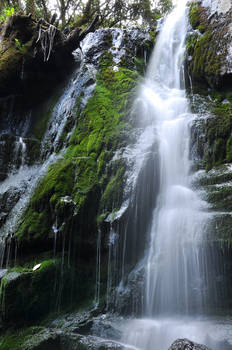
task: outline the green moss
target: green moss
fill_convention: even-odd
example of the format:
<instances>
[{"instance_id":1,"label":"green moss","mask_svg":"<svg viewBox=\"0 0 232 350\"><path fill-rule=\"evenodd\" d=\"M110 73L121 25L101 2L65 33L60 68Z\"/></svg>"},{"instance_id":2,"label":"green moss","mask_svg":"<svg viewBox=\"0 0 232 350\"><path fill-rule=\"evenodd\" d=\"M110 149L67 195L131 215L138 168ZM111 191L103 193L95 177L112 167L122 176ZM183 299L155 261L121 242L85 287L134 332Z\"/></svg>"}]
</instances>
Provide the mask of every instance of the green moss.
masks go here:
<instances>
[{"instance_id":1,"label":"green moss","mask_svg":"<svg viewBox=\"0 0 232 350\"><path fill-rule=\"evenodd\" d=\"M228 162L232 162L232 138L230 137L229 137L226 143L226 161Z\"/></svg>"},{"instance_id":2,"label":"green moss","mask_svg":"<svg viewBox=\"0 0 232 350\"><path fill-rule=\"evenodd\" d=\"M44 201L53 204L57 199L66 195L70 195L72 193L72 189L74 184L75 164L71 161L67 159L59 159L55 164L51 165L46 175L40 182L38 186L35 191L31 201L31 206L36 209L39 209L45 205Z\"/></svg>"},{"instance_id":3,"label":"green moss","mask_svg":"<svg viewBox=\"0 0 232 350\"><path fill-rule=\"evenodd\" d=\"M197 32L192 35L187 37L187 54L192 58L188 61L189 71L192 76L193 86L196 91L203 86L218 87L222 82L223 73L222 69L224 65L227 54L226 47L227 47L226 30L227 24L224 26L215 21L209 21L206 9L202 8L198 3L193 3L190 5L189 18L191 24L194 29L198 29L201 35Z\"/></svg>"},{"instance_id":4,"label":"green moss","mask_svg":"<svg viewBox=\"0 0 232 350\"><path fill-rule=\"evenodd\" d=\"M225 158L226 153L225 146L225 141L222 139L220 138L216 140L213 152L214 160L214 165L221 164Z\"/></svg>"},{"instance_id":5,"label":"green moss","mask_svg":"<svg viewBox=\"0 0 232 350\"><path fill-rule=\"evenodd\" d=\"M210 170L213 166L223 164L223 163L232 161L231 130L232 132L232 102L224 103L221 102L224 100L224 95L219 93L215 94L214 92L214 96L216 99L211 110L213 115L212 118L208 118L206 122L206 140L208 143L208 152L205 159L206 170Z\"/></svg>"},{"instance_id":6,"label":"green moss","mask_svg":"<svg viewBox=\"0 0 232 350\"><path fill-rule=\"evenodd\" d=\"M14 320L15 323L22 322L22 324L30 320L38 319L49 311L53 307L54 303L53 287L56 280L56 273L57 265L54 260L43 261L39 268L35 271L22 269L21 271L17 268L16 270L12 270L3 277L1 281L0 292L0 301L3 321L8 322Z\"/></svg>"},{"instance_id":7,"label":"green moss","mask_svg":"<svg viewBox=\"0 0 232 350\"><path fill-rule=\"evenodd\" d=\"M191 56L193 54L195 45L197 41L198 37L198 34L194 32L195 33L188 34L186 38L186 48L187 54Z\"/></svg>"},{"instance_id":8,"label":"green moss","mask_svg":"<svg viewBox=\"0 0 232 350\"><path fill-rule=\"evenodd\" d=\"M200 21L200 17L199 19L200 12L200 8L198 4L194 3L192 3L190 7L189 14L190 24L192 25L193 29L197 29L198 25L199 27Z\"/></svg>"},{"instance_id":9,"label":"green moss","mask_svg":"<svg viewBox=\"0 0 232 350\"><path fill-rule=\"evenodd\" d=\"M119 209L122 201L124 184L125 180L124 181L125 168L123 167L118 169L115 175L107 185L103 194L100 205L101 205L102 211L110 211L110 212L114 209Z\"/></svg>"},{"instance_id":10,"label":"green moss","mask_svg":"<svg viewBox=\"0 0 232 350\"><path fill-rule=\"evenodd\" d=\"M155 43L155 40L157 35L157 31L155 30L150 30L149 32L151 41L153 42L151 43Z\"/></svg>"},{"instance_id":11,"label":"green moss","mask_svg":"<svg viewBox=\"0 0 232 350\"><path fill-rule=\"evenodd\" d=\"M76 306L93 299L95 290L95 265L87 263L70 266L63 262L63 258L58 258L42 261L36 261L41 264L33 272L33 266L36 264L31 262L31 267L20 266L12 269L2 278L0 288L0 301L1 315L4 325L8 326L12 323L15 326L22 326L25 324L30 324L35 321L40 320L49 314L63 309L69 305Z\"/></svg>"},{"instance_id":12,"label":"green moss","mask_svg":"<svg viewBox=\"0 0 232 350\"><path fill-rule=\"evenodd\" d=\"M76 125L69 142L64 158L59 160L50 167L46 175L39 183L32 197L16 235L19 241L30 241L44 239L52 234L51 228L57 216L60 224L64 221L71 220L74 208L76 214L85 209L89 211L92 228L97 225L98 205L102 194L105 193L103 202L110 203L108 198L110 190L116 180L112 182L113 177L119 181L118 168L111 168L111 174L108 173L108 164L113 156L113 152L124 145L126 137L131 127L127 121L129 108L136 90L136 83L139 77L138 73L120 66L117 71L113 70L112 53L106 52L101 59L101 68L97 76L97 84L93 94L89 99L84 109L80 110L81 98L77 99L76 118ZM61 199L68 195L73 202L73 207L69 206L70 212L65 211L64 204ZM117 207L122 197L122 187L119 191L118 183ZM110 180L110 184L105 194L106 185ZM116 189L111 194L116 197ZM120 185L123 186L123 178Z\"/></svg>"},{"instance_id":13,"label":"green moss","mask_svg":"<svg viewBox=\"0 0 232 350\"><path fill-rule=\"evenodd\" d=\"M217 185L222 184L226 182L231 182L232 180L232 173L229 166L225 164L216 167L207 173L206 173L204 177L200 179L198 183L199 183L200 186Z\"/></svg>"},{"instance_id":14,"label":"green moss","mask_svg":"<svg viewBox=\"0 0 232 350\"><path fill-rule=\"evenodd\" d=\"M49 237L51 228L57 214L55 209L61 197L72 195L75 177L75 165L71 160L65 159L59 159L55 164L51 165L46 175L39 183L32 197L25 215L15 235L18 240L29 241L33 242L38 239L45 239Z\"/></svg>"},{"instance_id":15,"label":"green moss","mask_svg":"<svg viewBox=\"0 0 232 350\"><path fill-rule=\"evenodd\" d=\"M30 49L32 42L30 41L32 37L33 29L35 28L35 24L29 17L21 15L14 15L12 16L10 32L8 28L8 35L6 32L1 44L0 49L0 85L8 88L10 83L20 81L20 77L22 69L23 59L27 54Z\"/></svg>"},{"instance_id":16,"label":"green moss","mask_svg":"<svg viewBox=\"0 0 232 350\"><path fill-rule=\"evenodd\" d=\"M56 104L57 104L60 94L61 93L57 93L51 98L49 100L41 109L39 109L34 118L32 128L31 126L30 134L35 138L40 141L41 141L45 133L47 126L48 121L50 118Z\"/></svg>"},{"instance_id":17,"label":"green moss","mask_svg":"<svg viewBox=\"0 0 232 350\"><path fill-rule=\"evenodd\" d=\"M198 29L202 35L205 31L206 31L207 27L204 23L201 23L198 27Z\"/></svg>"},{"instance_id":18,"label":"green moss","mask_svg":"<svg viewBox=\"0 0 232 350\"><path fill-rule=\"evenodd\" d=\"M220 186L216 185L210 185L205 188L206 192L206 198L207 202L211 204L211 208L215 210L230 211L232 210L232 186L223 184Z\"/></svg>"},{"instance_id":19,"label":"green moss","mask_svg":"<svg viewBox=\"0 0 232 350\"><path fill-rule=\"evenodd\" d=\"M23 56L21 52L19 52L15 46L11 46L7 49L2 49L0 53L0 82L3 84L9 80L10 80L15 77L19 77L19 75L21 71L22 60Z\"/></svg>"},{"instance_id":20,"label":"green moss","mask_svg":"<svg viewBox=\"0 0 232 350\"><path fill-rule=\"evenodd\" d=\"M135 61L137 71L142 75L143 74L144 74L145 67L145 63L143 58L137 58L136 56Z\"/></svg>"},{"instance_id":21,"label":"green moss","mask_svg":"<svg viewBox=\"0 0 232 350\"><path fill-rule=\"evenodd\" d=\"M43 327L34 326L29 328L23 329L19 329L19 330L0 337L0 349L3 350L20 350L21 347L23 343L29 339L34 335L38 333L43 330Z\"/></svg>"},{"instance_id":22,"label":"green moss","mask_svg":"<svg viewBox=\"0 0 232 350\"><path fill-rule=\"evenodd\" d=\"M207 30L198 40L195 45L194 49L193 60L193 73L194 77L200 76L200 77L206 73L209 77L210 80L210 75L216 75L216 76L220 74L220 70L221 64L220 58L215 51L214 40L215 40L213 34L211 30Z\"/></svg>"}]
</instances>

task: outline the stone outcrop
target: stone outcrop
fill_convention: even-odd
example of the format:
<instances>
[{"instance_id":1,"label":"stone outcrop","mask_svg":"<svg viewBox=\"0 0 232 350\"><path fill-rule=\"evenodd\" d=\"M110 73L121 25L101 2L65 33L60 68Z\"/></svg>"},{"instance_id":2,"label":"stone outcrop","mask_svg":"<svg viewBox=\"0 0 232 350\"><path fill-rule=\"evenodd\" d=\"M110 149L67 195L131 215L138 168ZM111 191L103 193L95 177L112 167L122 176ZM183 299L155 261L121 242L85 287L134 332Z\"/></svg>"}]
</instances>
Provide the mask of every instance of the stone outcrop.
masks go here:
<instances>
[{"instance_id":1,"label":"stone outcrop","mask_svg":"<svg viewBox=\"0 0 232 350\"><path fill-rule=\"evenodd\" d=\"M21 105L18 96L2 98L0 102L4 107L1 112L0 126L2 131L0 154L0 159L4 172L2 176L1 199L2 215L0 219L2 240L1 255L1 263L11 265L16 257L18 266L2 279L0 290L0 297L2 301L2 316L5 326L10 325L14 312L16 324L31 322L29 318L35 320L33 294L39 303L42 317L52 310L66 306L67 286L70 305L94 299L96 271L96 250L98 230L101 225L102 231L101 260L105 261L107 252L110 223L105 219L114 214L113 209L119 209L123 198L123 188L125 172L125 160L114 155L125 147L129 134L131 143L135 141L130 129L135 122L130 111L133 98L136 92L136 85L145 66L153 45L149 31L134 29L103 29L91 34L82 44L82 50L74 53L76 63L69 81L44 102L39 99L34 105L26 93L31 81L26 79L24 94L29 98L29 102ZM61 263L60 269L54 269L46 290L39 288L37 282L43 284L38 271L32 272L31 267L37 263L45 264L49 260L53 260L55 256ZM41 64L46 65L58 56L52 51L48 61L44 62L43 52L38 53ZM48 290L52 291L47 297L50 307L43 304ZM103 272L101 281L103 289L106 276ZM9 281L11 272L17 274ZM9 147L10 151L6 160L6 151ZM71 284L65 282L66 274ZM14 189L10 184L10 180L14 182ZM39 292L34 291L35 284ZM58 297L53 294L55 289ZM24 301L23 295L28 296Z\"/></svg>"},{"instance_id":2,"label":"stone outcrop","mask_svg":"<svg viewBox=\"0 0 232 350\"><path fill-rule=\"evenodd\" d=\"M207 7L210 9L211 16L212 15L216 14L214 13L221 14L225 14L231 9L232 5L230 0L203 0L202 2L202 6Z\"/></svg>"},{"instance_id":3,"label":"stone outcrop","mask_svg":"<svg viewBox=\"0 0 232 350\"><path fill-rule=\"evenodd\" d=\"M8 22L4 24L0 33L1 42L0 51L0 97L15 93L26 94L25 98L37 98L38 93L44 97L51 92L56 84L68 74L74 63L72 52L80 46L80 42L84 39L86 35L94 30L98 17L83 31L78 27L68 35L66 35L56 27L42 20L37 22L30 16L15 14L9 18Z\"/></svg>"},{"instance_id":4,"label":"stone outcrop","mask_svg":"<svg viewBox=\"0 0 232 350\"><path fill-rule=\"evenodd\" d=\"M191 78L193 87L195 90L211 88L221 88L225 89L231 84L232 78L232 52L231 48L232 38L232 29L231 25L232 13L232 7L225 1L211 1L205 1L201 2L191 2L189 13L190 23L193 29L189 31L187 42L187 64L189 75Z\"/></svg>"},{"instance_id":5,"label":"stone outcrop","mask_svg":"<svg viewBox=\"0 0 232 350\"><path fill-rule=\"evenodd\" d=\"M187 339L178 339L170 346L169 350L210 350L209 348L203 345L199 344L198 344Z\"/></svg>"}]
</instances>

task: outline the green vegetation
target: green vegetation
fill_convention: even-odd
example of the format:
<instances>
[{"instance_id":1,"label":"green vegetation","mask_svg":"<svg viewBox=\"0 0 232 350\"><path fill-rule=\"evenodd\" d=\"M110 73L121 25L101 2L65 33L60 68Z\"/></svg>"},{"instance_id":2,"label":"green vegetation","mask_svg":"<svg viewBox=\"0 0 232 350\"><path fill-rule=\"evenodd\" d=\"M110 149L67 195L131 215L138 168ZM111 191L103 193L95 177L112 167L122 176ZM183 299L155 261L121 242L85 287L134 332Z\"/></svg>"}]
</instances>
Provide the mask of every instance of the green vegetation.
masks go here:
<instances>
[{"instance_id":1,"label":"green vegetation","mask_svg":"<svg viewBox=\"0 0 232 350\"><path fill-rule=\"evenodd\" d=\"M65 219L66 227L73 216L73 212L80 215L84 211L88 218L88 223L91 230L96 230L97 216L102 213L98 211L109 212L114 208L119 208L122 200L122 192L124 180L124 161L109 163L115 151L124 145L126 137L131 127L125 112L131 103L139 75L133 71L126 68L120 67L118 71L113 70L112 57L107 52L101 61L101 69L97 76L97 84L93 95L89 99L85 109L80 113L80 98L77 99L77 105L76 126L70 139L66 152L62 158L52 165L46 175L39 183L32 197L23 219L16 233L17 239L21 242L25 241L30 242L49 239L52 235L51 225L57 220L59 226ZM85 232L86 237L93 232ZM69 201L63 200L68 195ZM98 206L100 201L100 209Z\"/></svg>"},{"instance_id":2,"label":"green vegetation","mask_svg":"<svg viewBox=\"0 0 232 350\"><path fill-rule=\"evenodd\" d=\"M99 26L104 27L121 27L128 24L129 21L131 25L137 25L141 21L147 25L154 25L157 19L169 12L172 7L172 0L159 0L155 2L150 0L128 0L126 3L121 0L109 0L105 3L98 0L89 0L84 2L80 1L77 6L75 0L57 0L56 15L54 18L52 9L53 5L52 0L44 1L26 0L22 2L15 0L8 0L7 3L8 7L5 7L5 1L0 2L0 12L4 13L0 17L1 21L6 19L13 13L12 10L20 11L26 14L30 14L35 19L43 18L48 22L55 22L56 27L63 28L70 26L72 28L88 26L98 14L100 15Z\"/></svg>"},{"instance_id":3,"label":"green vegetation","mask_svg":"<svg viewBox=\"0 0 232 350\"><path fill-rule=\"evenodd\" d=\"M34 271L26 269L13 269L2 278L0 288L0 302L3 321L8 323L14 319L14 323L19 323L23 324L29 321L29 320L38 319L50 310L51 310L53 300L52 296L54 289L52 287L56 281L56 272L57 266L54 260L47 260L49 261L44 261L38 269Z\"/></svg>"},{"instance_id":4,"label":"green vegetation","mask_svg":"<svg viewBox=\"0 0 232 350\"><path fill-rule=\"evenodd\" d=\"M33 324L36 320L37 322L49 314L68 307L79 305L93 299L94 293L94 288L95 268L90 264L86 264L75 266L70 266L64 263L61 257L56 259L40 260L40 264L38 264L37 269L33 270L34 263L31 267L25 267L19 266L9 269L6 275L2 278L0 286L0 299L1 317L4 326L8 326L13 322L14 325L22 327L27 324Z\"/></svg>"},{"instance_id":5,"label":"green vegetation","mask_svg":"<svg viewBox=\"0 0 232 350\"><path fill-rule=\"evenodd\" d=\"M198 88L199 85L214 87L218 86L220 82L222 69L227 54L226 51L226 37L224 29L218 28L217 22L212 22L208 21L208 16L205 8L202 8L199 3L193 3L190 5L189 16L189 20L193 28L199 30L201 34L195 32L191 35L187 37L187 41L186 45L187 49L187 55L192 58L189 62L189 69L192 76L194 87Z\"/></svg>"},{"instance_id":6,"label":"green vegetation","mask_svg":"<svg viewBox=\"0 0 232 350\"><path fill-rule=\"evenodd\" d=\"M199 4L193 3L190 6L189 15L190 23L193 28L193 29L197 29L200 24L200 8Z\"/></svg>"},{"instance_id":7,"label":"green vegetation","mask_svg":"<svg viewBox=\"0 0 232 350\"><path fill-rule=\"evenodd\" d=\"M25 48L25 44L22 44L19 39L15 38L15 44L17 49L23 54L27 53L26 52Z\"/></svg>"},{"instance_id":8,"label":"green vegetation","mask_svg":"<svg viewBox=\"0 0 232 350\"><path fill-rule=\"evenodd\" d=\"M33 327L22 329L20 329L16 332L10 333L10 331L7 335L0 337L0 349L3 350L19 350L24 342L31 338L31 336L32 336L38 333L42 330L43 330L43 327L39 327L35 326Z\"/></svg>"},{"instance_id":9,"label":"green vegetation","mask_svg":"<svg viewBox=\"0 0 232 350\"><path fill-rule=\"evenodd\" d=\"M109 211L111 211L119 209L119 206L122 201L123 195L124 181L124 177L125 169L123 165L122 163L122 165L117 171L115 175L112 179L107 185L101 199L101 203L100 203L103 213L106 209Z\"/></svg>"},{"instance_id":10,"label":"green vegetation","mask_svg":"<svg viewBox=\"0 0 232 350\"><path fill-rule=\"evenodd\" d=\"M215 105L212 109L213 117L207 119L206 126L206 135L207 141L209 145L209 150L208 155L206 161L206 169L208 170L212 168L212 166L219 165L226 162L230 162L232 159L232 144L231 140L232 122L232 101L228 101L226 104L221 102L222 95L220 98L215 101Z\"/></svg>"},{"instance_id":11,"label":"green vegetation","mask_svg":"<svg viewBox=\"0 0 232 350\"><path fill-rule=\"evenodd\" d=\"M189 54L192 53L192 60L190 64L190 68L192 72L193 78L197 81L206 79L207 83L211 86L213 86L217 78L220 74L222 63L222 59L221 55L218 55L215 45L215 38L212 30L206 30L204 34L200 37L194 36L191 38L191 42L187 44L187 49L190 49Z\"/></svg>"},{"instance_id":12,"label":"green vegetation","mask_svg":"<svg viewBox=\"0 0 232 350\"><path fill-rule=\"evenodd\" d=\"M14 13L14 8L12 7L6 7L1 10L0 18L0 22L7 22L10 16L12 16Z\"/></svg>"}]
</instances>

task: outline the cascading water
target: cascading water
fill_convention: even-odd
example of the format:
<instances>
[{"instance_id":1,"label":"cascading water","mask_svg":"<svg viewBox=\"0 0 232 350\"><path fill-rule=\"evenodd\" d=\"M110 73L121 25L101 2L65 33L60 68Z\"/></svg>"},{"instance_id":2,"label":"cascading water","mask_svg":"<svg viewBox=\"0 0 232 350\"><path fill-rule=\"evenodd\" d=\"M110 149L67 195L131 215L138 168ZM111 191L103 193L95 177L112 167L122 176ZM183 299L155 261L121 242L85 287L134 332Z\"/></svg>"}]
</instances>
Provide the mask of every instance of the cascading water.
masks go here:
<instances>
[{"instance_id":1,"label":"cascading water","mask_svg":"<svg viewBox=\"0 0 232 350\"><path fill-rule=\"evenodd\" d=\"M153 215L150 236L150 246L147 261L146 302L146 310L148 315L158 314L187 313L193 308L199 312L203 301L203 297L201 288L202 276L199 258L200 252L199 244L203 231L206 215L203 211L204 204L192 190L190 186L189 135L188 125L192 117L188 110L188 104L185 95L183 77L183 60L186 31L185 1L181 1L167 19L159 38L148 72L147 79L142 91L145 100L154 103L154 120L159 141L160 173L160 185L157 205Z\"/></svg>"},{"instance_id":2,"label":"cascading water","mask_svg":"<svg viewBox=\"0 0 232 350\"><path fill-rule=\"evenodd\" d=\"M123 343L136 348L147 350L157 349L166 350L176 338L188 338L197 342L215 346L215 342L210 340L209 334L214 333L218 330L213 321L204 321L197 319L207 311L207 303L215 291L211 291L209 281L212 276L207 259L203 241L210 215L207 209L207 205L192 188L191 163L189 155L190 145L190 135L189 128L194 115L190 113L184 87L184 70L183 65L187 27L186 0L179 0L178 4L167 18L160 33L157 44L150 62L144 84L141 88L139 98L142 102L141 115L146 127L147 121L151 122L150 132L157 141L159 152L159 159L155 166L159 168L159 184L157 201L154 209L148 234L149 244L144 260L145 280L145 309L144 316L151 318L129 321L122 338ZM214 295L215 301L218 297Z\"/></svg>"}]
</instances>

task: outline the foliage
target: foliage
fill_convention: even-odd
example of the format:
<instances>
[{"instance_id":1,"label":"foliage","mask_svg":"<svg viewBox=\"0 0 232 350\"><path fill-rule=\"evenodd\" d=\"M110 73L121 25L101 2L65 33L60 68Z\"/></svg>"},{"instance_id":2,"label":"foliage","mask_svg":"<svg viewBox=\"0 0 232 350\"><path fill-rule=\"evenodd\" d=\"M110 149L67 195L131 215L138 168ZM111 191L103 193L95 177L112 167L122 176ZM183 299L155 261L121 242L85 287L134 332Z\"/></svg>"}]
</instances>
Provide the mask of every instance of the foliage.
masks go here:
<instances>
[{"instance_id":1,"label":"foliage","mask_svg":"<svg viewBox=\"0 0 232 350\"><path fill-rule=\"evenodd\" d=\"M200 8L198 4L194 3L192 3L190 7L189 15L190 23L193 28L193 29L197 29L198 25L199 27L200 21L200 17L199 19L200 12Z\"/></svg>"},{"instance_id":2,"label":"foliage","mask_svg":"<svg viewBox=\"0 0 232 350\"><path fill-rule=\"evenodd\" d=\"M100 21L99 25L107 27L120 26L127 24L137 24L142 22L144 24L155 25L157 19L168 12L172 6L172 0L161 0L157 1L149 0L131 0L127 1L117 0L110 0L106 2L103 2L99 0L89 0L86 7L83 12L83 15L79 21L79 25L82 25L92 19L97 12L100 16Z\"/></svg>"},{"instance_id":3,"label":"foliage","mask_svg":"<svg viewBox=\"0 0 232 350\"><path fill-rule=\"evenodd\" d=\"M13 7L6 7L2 9L0 16L0 22L7 22L9 18L9 17L13 15L15 10L14 9Z\"/></svg>"},{"instance_id":4,"label":"foliage","mask_svg":"<svg viewBox=\"0 0 232 350\"><path fill-rule=\"evenodd\" d=\"M51 22L63 29L67 27L73 28L77 26L81 27L87 25L95 18L96 14L99 14L99 27L105 27L122 26L129 23L131 25L140 23L152 25L155 25L157 19L166 14L172 7L172 0L161 0L157 1L151 0L130 0L126 1L118 0L110 0L106 1L98 0L88 0L84 2L81 0L59 0L55 3L50 0L26 0L22 3L17 0L7 0L11 7L7 8L0 19L1 20L6 21L11 14L12 16L15 7L28 14L31 13L33 17L39 19L40 17L44 18L47 22Z\"/></svg>"},{"instance_id":5,"label":"foliage","mask_svg":"<svg viewBox=\"0 0 232 350\"><path fill-rule=\"evenodd\" d=\"M23 54L25 53L25 44L22 44L19 39L15 38L14 41L15 39L15 44L17 49Z\"/></svg>"}]
</instances>

